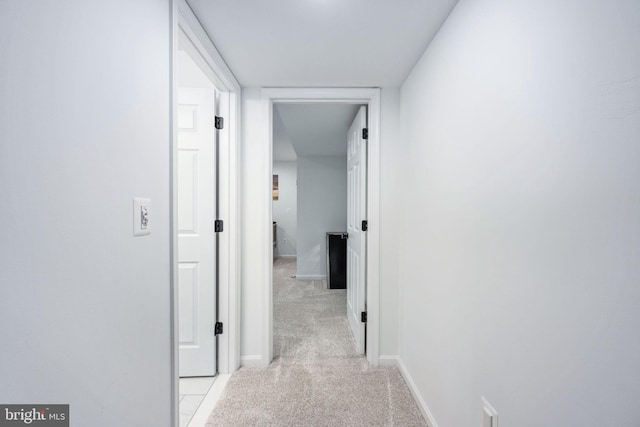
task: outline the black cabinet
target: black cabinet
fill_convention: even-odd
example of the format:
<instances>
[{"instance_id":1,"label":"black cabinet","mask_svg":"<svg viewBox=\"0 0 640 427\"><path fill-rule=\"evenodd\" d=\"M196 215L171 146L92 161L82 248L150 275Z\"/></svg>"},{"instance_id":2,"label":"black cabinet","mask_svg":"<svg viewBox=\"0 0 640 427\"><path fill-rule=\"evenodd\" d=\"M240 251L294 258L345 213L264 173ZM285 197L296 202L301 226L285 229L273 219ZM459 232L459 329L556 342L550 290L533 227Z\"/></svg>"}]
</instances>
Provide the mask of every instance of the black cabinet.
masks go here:
<instances>
[{"instance_id":1,"label":"black cabinet","mask_svg":"<svg viewBox=\"0 0 640 427\"><path fill-rule=\"evenodd\" d=\"M327 287L330 289L346 289L347 281L347 232L328 232L326 236L327 258Z\"/></svg>"}]
</instances>

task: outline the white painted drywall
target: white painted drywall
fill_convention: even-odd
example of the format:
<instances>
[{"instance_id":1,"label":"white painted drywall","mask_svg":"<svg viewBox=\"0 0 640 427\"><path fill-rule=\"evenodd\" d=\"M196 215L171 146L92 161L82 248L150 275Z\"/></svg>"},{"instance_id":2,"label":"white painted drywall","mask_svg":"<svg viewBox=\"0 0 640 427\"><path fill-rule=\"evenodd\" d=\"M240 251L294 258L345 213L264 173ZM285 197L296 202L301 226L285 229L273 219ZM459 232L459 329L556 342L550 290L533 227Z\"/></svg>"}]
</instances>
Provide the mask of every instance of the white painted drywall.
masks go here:
<instances>
[{"instance_id":1,"label":"white painted drywall","mask_svg":"<svg viewBox=\"0 0 640 427\"><path fill-rule=\"evenodd\" d=\"M360 107L356 104L314 103L282 103L274 105L274 159L279 160L288 160L281 158L275 158L277 139L289 140L297 156L315 156L334 157L347 155L347 148L346 135ZM283 135L279 135L278 125L282 126Z\"/></svg>"},{"instance_id":2,"label":"white painted drywall","mask_svg":"<svg viewBox=\"0 0 640 427\"><path fill-rule=\"evenodd\" d=\"M273 114L273 125L272 129L273 133L272 142L272 153L273 161L296 161L297 157L296 152L292 144L290 136L285 128L278 110L277 106L274 106L272 114Z\"/></svg>"},{"instance_id":3,"label":"white painted drywall","mask_svg":"<svg viewBox=\"0 0 640 427\"><path fill-rule=\"evenodd\" d=\"M402 360L439 426L471 427L481 425L481 395L498 410L501 426L629 426L638 424L640 387L640 226L640 3L634 0L591 1L516 0L461 1L401 89L402 143L406 152L402 164L403 215L401 268L402 284Z\"/></svg>"},{"instance_id":4,"label":"white painted drywall","mask_svg":"<svg viewBox=\"0 0 640 427\"><path fill-rule=\"evenodd\" d=\"M0 367L0 402L5 403L70 403L72 425L134 426L138 425L171 426L170 248L169 243L170 124L169 81L170 47L170 2L153 0L130 1L34 1L0 1L0 171L0 217L0 314L2 353ZM151 198L150 236L133 237L132 212L134 196Z\"/></svg>"},{"instance_id":5,"label":"white painted drywall","mask_svg":"<svg viewBox=\"0 0 640 427\"><path fill-rule=\"evenodd\" d=\"M380 206L380 263L379 267L380 281L380 336L379 353L381 358L398 356L398 310L399 258L401 229L402 205L404 183L402 179L403 163L402 145L399 140L400 126L400 92L398 88L386 88L381 91L381 142L380 183L381 187Z\"/></svg>"},{"instance_id":6,"label":"white painted drywall","mask_svg":"<svg viewBox=\"0 0 640 427\"><path fill-rule=\"evenodd\" d=\"M271 202L271 191L272 183L269 171L273 163L264 144L263 119L264 112L259 88L242 88L242 200L242 255L241 334L240 356L242 365L265 365L271 362L263 352L262 332L263 298L270 298L266 291L269 287L269 265L272 261L270 254L263 244L265 240L270 241L272 227L270 213L266 208L265 197Z\"/></svg>"},{"instance_id":7,"label":"white painted drywall","mask_svg":"<svg viewBox=\"0 0 640 427\"><path fill-rule=\"evenodd\" d=\"M297 87L363 87L398 86L404 79L455 4L457 0L414 0L403 2L359 0L335 1L269 2L269 7L264 7L265 3L246 1L230 1L188 0L191 6L225 57L226 61L244 86Z\"/></svg>"},{"instance_id":8,"label":"white painted drywall","mask_svg":"<svg viewBox=\"0 0 640 427\"><path fill-rule=\"evenodd\" d=\"M298 156L298 215L297 277L302 279L315 278L321 278L326 276L326 232L346 232L347 226L347 156L333 157L307 156ZM345 146L347 136L345 132Z\"/></svg>"},{"instance_id":9,"label":"white painted drywall","mask_svg":"<svg viewBox=\"0 0 640 427\"><path fill-rule=\"evenodd\" d=\"M277 221L277 244L274 250L274 257L295 257L297 252L296 248L297 242L297 162L285 161L279 162L273 161L273 174L278 175L279 185L279 196L278 200L273 200L272 205L272 211L273 221Z\"/></svg>"}]
</instances>

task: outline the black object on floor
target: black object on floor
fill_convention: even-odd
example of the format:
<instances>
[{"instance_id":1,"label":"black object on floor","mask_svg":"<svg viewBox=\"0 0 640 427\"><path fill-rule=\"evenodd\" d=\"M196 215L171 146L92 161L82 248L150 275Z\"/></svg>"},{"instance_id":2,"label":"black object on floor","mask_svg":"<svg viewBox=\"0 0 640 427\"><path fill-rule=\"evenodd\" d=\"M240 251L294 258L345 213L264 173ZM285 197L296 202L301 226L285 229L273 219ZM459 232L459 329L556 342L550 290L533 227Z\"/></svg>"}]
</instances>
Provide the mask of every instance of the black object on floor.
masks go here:
<instances>
[{"instance_id":1,"label":"black object on floor","mask_svg":"<svg viewBox=\"0 0 640 427\"><path fill-rule=\"evenodd\" d=\"M346 289L347 281L347 232L327 232L326 240L327 254L327 287L330 289Z\"/></svg>"}]
</instances>

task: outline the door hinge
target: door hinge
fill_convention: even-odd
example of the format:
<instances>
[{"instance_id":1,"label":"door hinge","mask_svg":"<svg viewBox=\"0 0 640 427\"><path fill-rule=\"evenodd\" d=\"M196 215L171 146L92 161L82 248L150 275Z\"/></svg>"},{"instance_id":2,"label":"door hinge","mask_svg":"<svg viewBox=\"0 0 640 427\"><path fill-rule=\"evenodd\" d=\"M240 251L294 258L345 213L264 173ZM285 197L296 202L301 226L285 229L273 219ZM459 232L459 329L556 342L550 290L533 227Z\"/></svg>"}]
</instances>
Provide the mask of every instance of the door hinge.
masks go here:
<instances>
[{"instance_id":1,"label":"door hinge","mask_svg":"<svg viewBox=\"0 0 640 427\"><path fill-rule=\"evenodd\" d=\"M367 140L369 136L368 128L363 128L362 131L362 139L363 139Z\"/></svg>"},{"instance_id":2,"label":"door hinge","mask_svg":"<svg viewBox=\"0 0 640 427\"><path fill-rule=\"evenodd\" d=\"M223 232L223 228L224 228L223 224L223 220L215 220L214 226L214 230L216 233L221 232Z\"/></svg>"},{"instance_id":3,"label":"door hinge","mask_svg":"<svg viewBox=\"0 0 640 427\"><path fill-rule=\"evenodd\" d=\"M362 323L366 323L367 321L367 313L368 312L365 311L361 312L361 321Z\"/></svg>"},{"instance_id":4,"label":"door hinge","mask_svg":"<svg viewBox=\"0 0 640 427\"><path fill-rule=\"evenodd\" d=\"M368 231L368 221L366 220L362 220L361 226L361 230L364 231Z\"/></svg>"},{"instance_id":5,"label":"door hinge","mask_svg":"<svg viewBox=\"0 0 640 427\"><path fill-rule=\"evenodd\" d=\"M223 129L224 127L224 121L223 117L217 116L215 116L215 128L219 130Z\"/></svg>"},{"instance_id":6,"label":"door hinge","mask_svg":"<svg viewBox=\"0 0 640 427\"><path fill-rule=\"evenodd\" d=\"M349 234L347 233L343 233L342 232L341 237L343 240L345 239L348 239L349 238Z\"/></svg>"},{"instance_id":7,"label":"door hinge","mask_svg":"<svg viewBox=\"0 0 640 427\"><path fill-rule=\"evenodd\" d=\"M214 334L217 335L223 334L223 323L221 322L216 322L215 325L214 330Z\"/></svg>"}]
</instances>

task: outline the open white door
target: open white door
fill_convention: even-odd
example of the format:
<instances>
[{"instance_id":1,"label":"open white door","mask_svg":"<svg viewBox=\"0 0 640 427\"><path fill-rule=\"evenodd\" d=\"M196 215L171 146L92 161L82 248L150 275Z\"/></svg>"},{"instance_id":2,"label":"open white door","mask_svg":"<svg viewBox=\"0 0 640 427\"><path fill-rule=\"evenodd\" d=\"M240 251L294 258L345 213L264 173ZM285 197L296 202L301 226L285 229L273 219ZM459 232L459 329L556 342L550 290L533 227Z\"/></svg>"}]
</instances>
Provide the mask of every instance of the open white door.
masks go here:
<instances>
[{"instance_id":1,"label":"open white door","mask_svg":"<svg viewBox=\"0 0 640 427\"><path fill-rule=\"evenodd\" d=\"M214 228L216 201L216 172L215 88L178 88L178 163L177 167L178 199L178 311L179 333L179 377L200 376L212 376L216 374L216 341L214 333L216 300L216 236Z\"/></svg>"},{"instance_id":2,"label":"open white door","mask_svg":"<svg viewBox=\"0 0 640 427\"><path fill-rule=\"evenodd\" d=\"M366 107L362 106L356 116L348 132L348 218L347 231L349 236L347 242L347 314L356 344L356 351L360 354L364 354L366 349L366 322L363 322L362 314L366 312L366 234L362 229L362 222L367 219L366 205L367 175L367 150L366 141L363 137L363 129L367 129Z\"/></svg>"}]
</instances>

